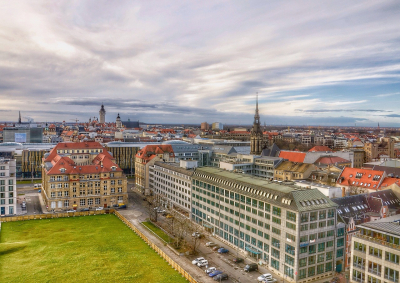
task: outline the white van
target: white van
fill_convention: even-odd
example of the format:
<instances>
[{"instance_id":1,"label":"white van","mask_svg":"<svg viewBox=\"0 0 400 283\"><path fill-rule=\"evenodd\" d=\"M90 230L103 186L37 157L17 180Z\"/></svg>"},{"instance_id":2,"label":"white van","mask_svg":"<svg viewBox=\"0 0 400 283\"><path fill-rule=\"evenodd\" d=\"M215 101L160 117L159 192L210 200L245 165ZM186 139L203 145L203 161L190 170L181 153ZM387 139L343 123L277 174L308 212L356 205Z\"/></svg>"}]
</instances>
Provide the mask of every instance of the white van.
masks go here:
<instances>
[{"instance_id":1,"label":"white van","mask_svg":"<svg viewBox=\"0 0 400 283\"><path fill-rule=\"evenodd\" d=\"M40 184L34 184L34 188L36 189L40 189L42 186L41 182Z\"/></svg>"}]
</instances>

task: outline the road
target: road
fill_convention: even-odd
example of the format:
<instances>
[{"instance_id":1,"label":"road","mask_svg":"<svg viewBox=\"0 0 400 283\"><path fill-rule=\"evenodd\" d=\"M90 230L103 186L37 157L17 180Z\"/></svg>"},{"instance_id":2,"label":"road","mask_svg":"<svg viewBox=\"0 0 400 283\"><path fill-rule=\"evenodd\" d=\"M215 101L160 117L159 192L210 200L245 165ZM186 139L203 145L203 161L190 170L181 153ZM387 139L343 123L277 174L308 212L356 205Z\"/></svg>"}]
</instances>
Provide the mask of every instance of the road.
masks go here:
<instances>
[{"instance_id":1,"label":"road","mask_svg":"<svg viewBox=\"0 0 400 283\"><path fill-rule=\"evenodd\" d=\"M25 214L30 215L37 214L41 214L43 213L39 198L39 192L33 188L33 184L31 185L18 185L17 188L17 209L16 214L19 215L23 215ZM21 205L22 201L26 201L26 210L22 210Z\"/></svg>"}]
</instances>

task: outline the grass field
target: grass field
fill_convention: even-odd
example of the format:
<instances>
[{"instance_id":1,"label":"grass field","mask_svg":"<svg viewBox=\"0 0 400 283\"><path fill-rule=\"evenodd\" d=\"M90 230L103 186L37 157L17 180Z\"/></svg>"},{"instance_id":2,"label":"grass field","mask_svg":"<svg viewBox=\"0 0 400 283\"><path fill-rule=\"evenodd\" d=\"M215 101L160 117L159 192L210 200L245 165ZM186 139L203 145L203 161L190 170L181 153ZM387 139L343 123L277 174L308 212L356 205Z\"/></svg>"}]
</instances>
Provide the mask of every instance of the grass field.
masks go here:
<instances>
[{"instance_id":1,"label":"grass field","mask_svg":"<svg viewBox=\"0 0 400 283\"><path fill-rule=\"evenodd\" d=\"M41 183L43 181L40 179L35 179L34 178L33 183L32 182L32 180L30 179L26 180L17 180L17 184L30 184L34 184Z\"/></svg>"},{"instance_id":2,"label":"grass field","mask_svg":"<svg viewBox=\"0 0 400 283\"><path fill-rule=\"evenodd\" d=\"M94 216L25 221L2 223L0 238L0 282L136 282L140 283L163 282L172 283L187 282L178 272L173 269L152 249L114 215L100 215Z\"/></svg>"},{"instance_id":3,"label":"grass field","mask_svg":"<svg viewBox=\"0 0 400 283\"><path fill-rule=\"evenodd\" d=\"M152 231L166 242L169 243L172 241L172 238L168 236L165 232L158 227L156 226L151 222L149 221L145 221L147 222L142 222L143 226L144 225Z\"/></svg>"}]
</instances>

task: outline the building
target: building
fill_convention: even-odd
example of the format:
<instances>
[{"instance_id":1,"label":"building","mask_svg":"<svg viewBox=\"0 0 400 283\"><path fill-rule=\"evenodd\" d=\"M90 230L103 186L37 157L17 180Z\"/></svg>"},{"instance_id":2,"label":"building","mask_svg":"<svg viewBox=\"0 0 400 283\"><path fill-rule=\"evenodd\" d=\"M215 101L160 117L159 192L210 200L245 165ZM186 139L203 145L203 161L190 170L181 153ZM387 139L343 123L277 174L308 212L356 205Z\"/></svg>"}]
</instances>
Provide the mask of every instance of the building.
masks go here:
<instances>
[{"instance_id":1,"label":"building","mask_svg":"<svg viewBox=\"0 0 400 283\"><path fill-rule=\"evenodd\" d=\"M149 187L149 172L150 166L153 166L156 161L173 162L175 161L175 156L171 145L147 145L136 154L135 159L135 177L136 189L143 193L150 194Z\"/></svg>"},{"instance_id":2,"label":"building","mask_svg":"<svg viewBox=\"0 0 400 283\"><path fill-rule=\"evenodd\" d=\"M337 256L343 257L344 233L337 231L336 204L317 190L300 189L280 183L269 181L244 174L233 173L216 168L206 167L196 169L192 177L192 202L191 219L195 221L238 252L244 253L258 262L267 263L269 268L289 282L307 282L331 277L335 268Z\"/></svg>"},{"instance_id":3,"label":"building","mask_svg":"<svg viewBox=\"0 0 400 283\"><path fill-rule=\"evenodd\" d=\"M387 176L387 175L384 171L380 171L368 169L364 169L345 167L337 179L337 183L336 185L345 189L352 194L356 194L361 192L374 191L378 190L381 186Z\"/></svg>"},{"instance_id":4,"label":"building","mask_svg":"<svg viewBox=\"0 0 400 283\"><path fill-rule=\"evenodd\" d=\"M312 164L300 163L287 161L283 161L276 167L274 173L274 177L273 175L274 180L283 181L287 181L303 179L307 179L310 175L312 171L316 169L316 166Z\"/></svg>"},{"instance_id":5,"label":"building","mask_svg":"<svg viewBox=\"0 0 400 283\"><path fill-rule=\"evenodd\" d=\"M201 125L201 130L206 131L210 130L209 129L209 124L206 122L202 122Z\"/></svg>"},{"instance_id":6,"label":"building","mask_svg":"<svg viewBox=\"0 0 400 283\"><path fill-rule=\"evenodd\" d=\"M263 134L260 123L260 119L258 107L258 96L257 94L256 107L253 125L250 136L250 154L255 155L261 155L262 150L265 146L263 138Z\"/></svg>"},{"instance_id":7,"label":"building","mask_svg":"<svg viewBox=\"0 0 400 283\"><path fill-rule=\"evenodd\" d=\"M117 129L121 129L122 128L122 124L121 119L119 113L118 114L116 120L116 127Z\"/></svg>"},{"instance_id":8,"label":"building","mask_svg":"<svg viewBox=\"0 0 400 283\"><path fill-rule=\"evenodd\" d=\"M378 142L372 143L372 142L364 144L365 158L365 162L370 162L375 160L380 159L381 156L386 156L391 158L395 158L394 145L394 139L392 138L381 138Z\"/></svg>"},{"instance_id":9,"label":"building","mask_svg":"<svg viewBox=\"0 0 400 283\"><path fill-rule=\"evenodd\" d=\"M140 143L118 142L110 142L106 144L106 148L112 155L119 167L123 170L125 174L133 175L135 172L135 157L138 151L142 148L148 144Z\"/></svg>"},{"instance_id":10,"label":"building","mask_svg":"<svg viewBox=\"0 0 400 283\"><path fill-rule=\"evenodd\" d=\"M27 124L25 125L19 125L15 127L5 127L3 130L3 141L4 143L8 142L27 143L42 143L43 141L43 128L35 124Z\"/></svg>"},{"instance_id":11,"label":"building","mask_svg":"<svg viewBox=\"0 0 400 283\"><path fill-rule=\"evenodd\" d=\"M212 123L212 130L219 131L219 130L223 130L223 124L219 122L216 122Z\"/></svg>"},{"instance_id":12,"label":"building","mask_svg":"<svg viewBox=\"0 0 400 283\"><path fill-rule=\"evenodd\" d=\"M115 163L115 159L107 152L103 146L95 142L84 142L80 143L60 143L52 149L52 151L44 156L42 166L42 196L48 210L58 211L96 207L110 207L127 202L127 178L123 174L122 169Z\"/></svg>"},{"instance_id":13,"label":"building","mask_svg":"<svg viewBox=\"0 0 400 283\"><path fill-rule=\"evenodd\" d=\"M192 177L194 170L184 168L177 163L165 163L160 161L156 161L154 166L150 167L150 179L149 186L154 194L161 197L165 207L179 212L187 218L190 218L191 204L191 189ZM185 160L180 163L187 163Z\"/></svg>"},{"instance_id":14,"label":"building","mask_svg":"<svg viewBox=\"0 0 400 283\"><path fill-rule=\"evenodd\" d=\"M102 103L101 108L99 112L100 121L98 121L102 124L106 123L105 122L105 118L106 112L103 104Z\"/></svg>"},{"instance_id":15,"label":"building","mask_svg":"<svg viewBox=\"0 0 400 283\"><path fill-rule=\"evenodd\" d=\"M0 158L0 215L3 216L12 215L16 214L17 195L16 186L16 162L14 159L10 159Z\"/></svg>"},{"instance_id":16,"label":"building","mask_svg":"<svg viewBox=\"0 0 400 283\"><path fill-rule=\"evenodd\" d=\"M350 282L369 282L373 283L388 282L399 282L400 245L400 227L398 222L393 222L393 219L388 218L368 223L364 223L358 226L359 232L353 235L351 245L352 248L351 253ZM397 215L394 219L400 221Z\"/></svg>"}]
</instances>

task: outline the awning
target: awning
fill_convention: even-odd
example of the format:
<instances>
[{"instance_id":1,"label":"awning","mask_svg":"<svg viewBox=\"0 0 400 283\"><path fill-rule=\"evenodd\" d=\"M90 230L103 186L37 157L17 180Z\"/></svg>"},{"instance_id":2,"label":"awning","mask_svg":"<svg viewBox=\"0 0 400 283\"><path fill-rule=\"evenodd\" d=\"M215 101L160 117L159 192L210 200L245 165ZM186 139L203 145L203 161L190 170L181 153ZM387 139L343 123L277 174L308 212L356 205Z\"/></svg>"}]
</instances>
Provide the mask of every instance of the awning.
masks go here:
<instances>
[{"instance_id":1,"label":"awning","mask_svg":"<svg viewBox=\"0 0 400 283\"><path fill-rule=\"evenodd\" d=\"M213 226L207 223L203 223L203 227L204 226L208 228L213 228Z\"/></svg>"},{"instance_id":2,"label":"awning","mask_svg":"<svg viewBox=\"0 0 400 283\"><path fill-rule=\"evenodd\" d=\"M254 254L261 254L261 251L258 251L257 249L250 247L246 246L248 247L245 247L246 250Z\"/></svg>"}]
</instances>

